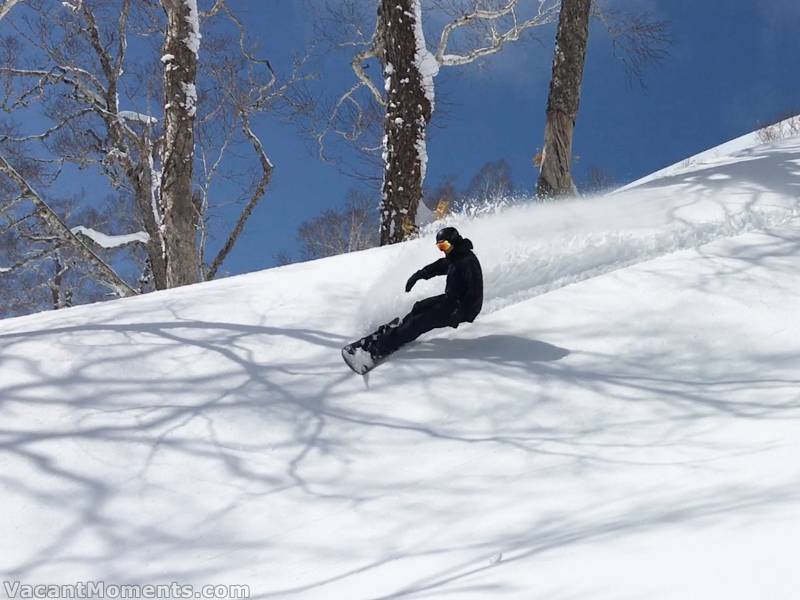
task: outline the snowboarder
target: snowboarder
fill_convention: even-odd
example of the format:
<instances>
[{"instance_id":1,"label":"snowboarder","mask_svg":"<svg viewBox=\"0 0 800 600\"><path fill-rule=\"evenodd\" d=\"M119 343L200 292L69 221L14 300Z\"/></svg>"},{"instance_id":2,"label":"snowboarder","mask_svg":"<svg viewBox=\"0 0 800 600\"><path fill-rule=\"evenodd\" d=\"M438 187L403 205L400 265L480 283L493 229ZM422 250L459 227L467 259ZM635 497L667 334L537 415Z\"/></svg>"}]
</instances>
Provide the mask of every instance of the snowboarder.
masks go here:
<instances>
[{"instance_id":1,"label":"snowboarder","mask_svg":"<svg viewBox=\"0 0 800 600\"><path fill-rule=\"evenodd\" d=\"M483 280L481 267L470 240L462 237L454 227L445 227L437 232L436 244L445 256L414 273L407 281L405 291L410 292L417 281L443 275L447 276L445 293L416 302L411 312L402 319L395 319L391 322L378 328L376 332L344 348L342 352L343 358L354 371L364 374L397 349L432 329L450 326L455 328L464 322L472 322L481 311L483 300ZM370 357L358 357L359 350L365 351Z\"/></svg>"}]
</instances>

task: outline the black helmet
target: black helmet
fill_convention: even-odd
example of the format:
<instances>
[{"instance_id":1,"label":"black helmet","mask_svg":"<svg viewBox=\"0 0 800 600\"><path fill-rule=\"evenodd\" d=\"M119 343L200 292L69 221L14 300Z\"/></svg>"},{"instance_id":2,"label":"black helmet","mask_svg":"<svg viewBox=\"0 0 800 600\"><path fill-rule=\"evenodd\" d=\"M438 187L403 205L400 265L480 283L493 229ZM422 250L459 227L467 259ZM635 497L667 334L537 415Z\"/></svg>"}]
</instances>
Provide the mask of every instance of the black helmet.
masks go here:
<instances>
[{"instance_id":1,"label":"black helmet","mask_svg":"<svg viewBox=\"0 0 800 600\"><path fill-rule=\"evenodd\" d=\"M461 236L455 227L444 227L437 232L436 237L436 242L447 241L453 244L461 240Z\"/></svg>"}]
</instances>

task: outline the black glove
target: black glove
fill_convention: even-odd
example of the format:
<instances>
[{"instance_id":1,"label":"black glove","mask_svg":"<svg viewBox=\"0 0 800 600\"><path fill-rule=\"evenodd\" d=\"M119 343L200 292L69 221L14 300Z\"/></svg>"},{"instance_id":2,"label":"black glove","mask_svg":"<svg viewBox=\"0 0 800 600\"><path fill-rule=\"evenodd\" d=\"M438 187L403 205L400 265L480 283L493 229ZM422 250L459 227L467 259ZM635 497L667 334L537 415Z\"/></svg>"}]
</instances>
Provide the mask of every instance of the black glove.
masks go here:
<instances>
[{"instance_id":1,"label":"black glove","mask_svg":"<svg viewBox=\"0 0 800 600\"><path fill-rule=\"evenodd\" d=\"M405 287L405 291L409 293L417 281L421 278L419 272L415 272L408 280Z\"/></svg>"}]
</instances>

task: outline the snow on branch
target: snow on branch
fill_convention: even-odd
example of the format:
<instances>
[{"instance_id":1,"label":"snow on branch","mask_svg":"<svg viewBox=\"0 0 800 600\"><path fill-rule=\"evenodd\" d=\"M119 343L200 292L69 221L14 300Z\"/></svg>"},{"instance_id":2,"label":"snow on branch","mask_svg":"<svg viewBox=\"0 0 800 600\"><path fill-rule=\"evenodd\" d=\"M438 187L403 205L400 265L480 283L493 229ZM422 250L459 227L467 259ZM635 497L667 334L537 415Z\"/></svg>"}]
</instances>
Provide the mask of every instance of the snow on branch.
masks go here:
<instances>
[{"instance_id":1,"label":"snow on branch","mask_svg":"<svg viewBox=\"0 0 800 600\"><path fill-rule=\"evenodd\" d=\"M431 0L429 8L423 8L421 0L414 0L411 4L415 21L416 52L415 61L422 78L426 95L433 108L434 96L434 80L441 67L461 66L501 51L505 44L520 40L527 30L556 22L561 0ZM374 58L381 61L384 53L380 16L379 14L369 42L355 41L338 46L367 46L353 56L351 66L357 81L334 102L324 126L316 135L320 156L324 159L326 138L331 132L350 142L358 140L372 122L368 117L369 101L380 107L386 107L386 97L366 71L366 62ZM423 25L428 9L449 17L442 26L435 51L426 45ZM393 65L384 65L384 75L389 75ZM365 89L369 92L367 100L357 94ZM462 41L459 49L453 48L456 38ZM359 31L360 40L367 39ZM344 126L336 126L341 119Z\"/></svg>"},{"instance_id":2,"label":"snow on branch","mask_svg":"<svg viewBox=\"0 0 800 600\"><path fill-rule=\"evenodd\" d=\"M21 1L19 0L5 0L0 7L0 20L4 18L13 7Z\"/></svg>"},{"instance_id":3,"label":"snow on branch","mask_svg":"<svg viewBox=\"0 0 800 600\"><path fill-rule=\"evenodd\" d=\"M149 125L154 125L158 123L158 119L149 115L133 111L119 111L118 116L123 119L130 121L143 123Z\"/></svg>"},{"instance_id":4,"label":"snow on branch","mask_svg":"<svg viewBox=\"0 0 800 600\"><path fill-rule=\"evenodd\" d=\"M476 2L473 10L449 22L443 27L435 56L441 66L456 66L470 63L480 58L499 52L507 42L519 41L522 34L527 30L554 22L558 15L560 4L559 0L538 0L536 13L528 18L521 21L517 11L520 5L520 0L509 0L506 5L493 9L481 8L481 3ZM451 36L460 29L475 25L479 25L487 28L486 43L463 53L455 54L448 53Z\"/></svg>"},{"instance_id":5,"label":"snow on branch","mask_svg":"<svg viewBox=\"0 0 800 600\"><path fill-rule=\"evenodd\" d=\"M114 248L133 243L140 243L145 244L149 242L150 237L146 232L142 231L130 234L118 235L109 235L84 226L76 226L71 229L72 234L79 234L85 236L100 246L107 249Z\"/></svg>"}]
</instances>

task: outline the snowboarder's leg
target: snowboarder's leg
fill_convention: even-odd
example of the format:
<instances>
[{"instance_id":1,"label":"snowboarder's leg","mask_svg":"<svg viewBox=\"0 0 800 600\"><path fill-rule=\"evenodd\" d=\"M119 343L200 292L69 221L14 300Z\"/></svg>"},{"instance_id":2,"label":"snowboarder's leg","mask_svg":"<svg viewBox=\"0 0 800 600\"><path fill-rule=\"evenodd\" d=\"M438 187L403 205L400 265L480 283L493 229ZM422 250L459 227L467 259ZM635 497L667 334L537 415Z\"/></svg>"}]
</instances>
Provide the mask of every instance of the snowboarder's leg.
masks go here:
<instances>
[{"instance_id":1,"label":"snowboarder's leg","mask_svg":"<svg viewBox=\"0 0 800 600\"><path fill-rule=\"evenodd\" d=\"M384 337L392 330L398 327L401 322L399 318L395 318L390 322L380 326L375 332L363 338L361 346L367 351L374 356L382 355L379 351L378 343L380 339Z\"/></svg>"},{"instance_id":2,"label":"snowboarder's leg","mask_svg":"<svg viewBox=\"0 0 800 600\"><path fill-rule=\"evenodd\" d=\"M402 346L414 340L421 335L436 328L449 326L449 307L443 302L441 297L435 297L418 302L410 313L406 315L397 327L391 329L377 339L376 346L378 356L384 356L392 353ZM427 302L430 300L436 300L436 302Z\"/></svg>"},{"instance_id":3,"label":"snowboarder's leg","mask_svg":"<svg viewBox=\"0 0 800 600\"><path fill-rule=\"evenodd\" d=\"M443 294L424 299L416 302L408 316L413 315L418 315L439 307L446 301L446 296Z\"/></svg>"}]
</instances>

